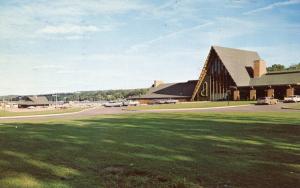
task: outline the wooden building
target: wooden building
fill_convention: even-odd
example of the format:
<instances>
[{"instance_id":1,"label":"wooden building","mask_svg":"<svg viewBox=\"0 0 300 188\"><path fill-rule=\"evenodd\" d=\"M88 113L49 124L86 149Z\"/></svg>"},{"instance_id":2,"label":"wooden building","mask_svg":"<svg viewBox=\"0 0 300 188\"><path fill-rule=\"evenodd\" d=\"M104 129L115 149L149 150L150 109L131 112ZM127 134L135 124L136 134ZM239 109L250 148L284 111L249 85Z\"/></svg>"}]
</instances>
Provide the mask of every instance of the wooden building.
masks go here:
<instances>
[{"instance_id":1,"label":"wooden building","mask_svg":"<svg viewBox=\"0 0 300 188\"><path fill-rule=\"evenodd\" d=\"M155 81L155 82L147 94L137 97L131 98L138 100L142 103L147 103L157 99L177 99L181 101L207 101L230 100L256 100L257 98L267 96L282 99L286 96L296 95L300 95L300 71L287 71L267 73L266 64L260 57L257 52L216 46L212 46L198 80L189 81L180 83L166 84L160 81Z\"/></svg>"},{"instance_id":2,"label":"wooden building","mask_svg":"<svg viewBox=\"0 0 300 188\"><path fill-rule=\"evenodd\" d=\"M221 100L255 100L259 97L263 97L267 96L282 99L286 96L290 96L296 94L300 94L300 71L287 71L267 73L266 64L259 56L257 52L222 47L216 46L212 46L193 93L191 100L208 100L212 101Z\"/></svg>"},{"instance_id":3,"label":"wooden building","mask_svg":"<svg viewBox=\"0 0 300 188\"><path fill-rule=\"evenodd\" d=\"M25 96L23 97L17 102L18 106L18 108L25 108L29 107L33 106L31 107L44 106L50 106L50 101L44 96Z\"/></svg>"},{"instance_id":4,"label":"wooden building","mask_svg":"<svg viewBox=\"0 0 300 188\"><path fill-rule=\"evenodd\" d=\"M198 80L191 80L186 82L174 83L164 83L161 81L156 80L149 90L145 95L130 97L132 98L128 98L132 100L137 100L142 104L147 104L151 103L155 100L170 99L174 99L178 100L182 102L191 100L191 97L196 85L197 81Z\"/></svg>"}]
</instances>

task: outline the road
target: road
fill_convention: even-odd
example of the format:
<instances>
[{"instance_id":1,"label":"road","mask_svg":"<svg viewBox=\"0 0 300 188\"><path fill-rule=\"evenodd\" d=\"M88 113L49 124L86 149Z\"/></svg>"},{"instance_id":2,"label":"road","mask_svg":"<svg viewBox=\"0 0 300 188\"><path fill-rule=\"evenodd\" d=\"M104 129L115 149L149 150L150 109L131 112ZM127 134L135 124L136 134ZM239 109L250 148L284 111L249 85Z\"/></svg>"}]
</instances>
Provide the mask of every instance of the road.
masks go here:
<instances>
[{"instance_id":1,"label":"road","mask_svg":"<svg viewBox=\"0 0 300 188\"><path fill-rule=\"evenodd\" d=\"M147 110L131 111L121 107L105 108L102 107L89 109L79 112L63 114L56 114L40 115L24 117L0 117L0 122L5 121L12 121L35 120L40 120L63 119L77 119L95 116L98 115L104 115L123 114L150 113L173 112L284 112L291 112L291 111L295 112L295 110L282 109L281 107L291 105L293 104L286 104L280 103L276 105L249 105L237 106L231 107L233 106L203 108L181 109L167 109L151 110Z\"/></svg>"}]
</instances>

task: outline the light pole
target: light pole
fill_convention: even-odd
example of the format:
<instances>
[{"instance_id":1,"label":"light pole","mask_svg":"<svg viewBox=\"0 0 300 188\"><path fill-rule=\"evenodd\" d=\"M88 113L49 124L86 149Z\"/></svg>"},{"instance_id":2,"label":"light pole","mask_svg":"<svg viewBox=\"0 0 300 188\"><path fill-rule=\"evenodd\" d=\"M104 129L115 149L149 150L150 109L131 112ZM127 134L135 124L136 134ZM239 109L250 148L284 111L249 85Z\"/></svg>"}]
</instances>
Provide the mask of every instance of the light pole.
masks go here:
<instances>
[{"instance_id":1,"label":"light pole","mask_svg":"<svg viewBox=\"0 0 300 188\"><path fill-rule=\"evenodd\" d=\"M57 93L54 95L51 96L55 96L55 108L57 108L57 102L58 98L56 97L58 97Z\"/></svg>"},{"instance_id":2,"label":"light pole","mask_svg":"<svg viewBox=\"0 0 300 188\"><path fill-rule=\"evenodd\" d=\"M79 104L80 96L80 92L75 92L77 95L78 93L77 98L79 100L77 100Z\"/></svg>"},{"instance_id":3,"label":"light pole","mask_svg":"<svg viewBox=\"0 0 300 188\"><path fill-rule=\"evenodd\" d=\"M231 90L227 90L227 104L229 107L229 103L230 99L229 101L230 98Z\"/></svg>"},{"instance_id":4,"label":"light pole","mask_svg":"<svg viewBox=\"0 0 300 188\"><path fill-rule=\"evenodd\" d=\"M4 96L3 99L3 112L5 115L6 106Z\"/></svg>"}]
</instances>

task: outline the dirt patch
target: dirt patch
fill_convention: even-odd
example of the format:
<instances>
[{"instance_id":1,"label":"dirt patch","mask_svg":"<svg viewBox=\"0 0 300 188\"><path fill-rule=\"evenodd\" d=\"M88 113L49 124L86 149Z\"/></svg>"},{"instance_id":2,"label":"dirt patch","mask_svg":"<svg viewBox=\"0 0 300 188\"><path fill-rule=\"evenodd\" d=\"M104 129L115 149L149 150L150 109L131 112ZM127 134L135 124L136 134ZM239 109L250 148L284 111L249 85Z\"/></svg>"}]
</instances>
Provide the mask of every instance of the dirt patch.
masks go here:
<instances>
[{"instance_id":1,"label":"dirt patch","mask_svg":"<svg viewBox=\"0 0 300 188\"><path fill-rule=\"evenodd\" d=\"M105 187L128 188L138 187L151 188L155 187L174 188L204 188L198 184L188 183L185 179L181 180L172 179L171 177L166 177L146 170L138 169L132 166L127 166L115 165L113 166L108 166L100 170L100 176Z\"/></svg>"},{"instance_id":2,"label":"dirt patch","mask_svg":"<svg viewBox=\"0 0 300 188\"><path fill-rule=\"evenodd\" d=\"M109 174L116 175L120 175L125 173L125 168L121 166L111 166L104 168L102 171L103 174Z\"/></svg>"},{"instance_id":3,"label":"dirt patch","mask_svg":"<svg viewBox=\"0 0 300 188\"><path fill-rule=\"evenodd\" d=\"M169 177L162 176L162 175L147 171L146 170L136 169L136 167L128 166L114 165L116 166L109 166L101 169L101 177L103 178L105 186L110 187L126 188L137 187L151 188L155 187L174 188L204 188L200 184L204 182L199 179L195 184L186 182L186 178L180 179L173 179Z\"/></svg>"},{"instance_id":4,"label":"dirt patch","mask_svg":"<svg viewBox=\"0 0 300 188\"><path fill-rule=\"evenodd\" d=\"M118 165L114 165L116 166L109 166L102 169L101 172L103 174L124 175L122 176L143 176L152 177L156 177L161 180L163 181L167 178L161 177L163 176L156 175L144 170L141 170L130 167Z\"/></svg>"},{"instance_id":5,"label":"dirt patch","mask_svg":"<svg viewBox=\"0 0 300 188\"><path fill-rule=\"evenodd\" d=\"M150 176L152 175L148 173L148 172L140 170L132 169L134 170L130 170L126 172L126 176Z\"/></svg>"}]
</instances>

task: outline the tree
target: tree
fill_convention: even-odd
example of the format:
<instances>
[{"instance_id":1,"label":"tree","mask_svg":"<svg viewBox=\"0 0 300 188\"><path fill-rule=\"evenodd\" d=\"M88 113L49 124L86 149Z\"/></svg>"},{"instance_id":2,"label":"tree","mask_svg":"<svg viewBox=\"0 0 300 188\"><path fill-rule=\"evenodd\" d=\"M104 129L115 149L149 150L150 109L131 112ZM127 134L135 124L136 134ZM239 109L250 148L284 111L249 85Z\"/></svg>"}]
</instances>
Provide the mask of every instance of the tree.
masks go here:
<instances>
[{"instance_id":1,"label":"tree","mask_svg":"<svg viewBox=\"0 0 300 188\"><path fill-rule=\"evenodd\" d=\"M288 70L300 70L300 63L296 64L293 64L286 69Z\"/></svg>"},{"instance_id":2,"label":"tree","mask_svg":"<svg viewBox=\"0 0 300 188\"><path fill-rule=\"evenodd\" d=\"M285 66L280 64L274 64L270 67L267 67L267 71L269 72L276 71L281 71L285 70Z\"/></svg>"}]
</instances>

